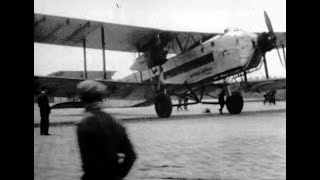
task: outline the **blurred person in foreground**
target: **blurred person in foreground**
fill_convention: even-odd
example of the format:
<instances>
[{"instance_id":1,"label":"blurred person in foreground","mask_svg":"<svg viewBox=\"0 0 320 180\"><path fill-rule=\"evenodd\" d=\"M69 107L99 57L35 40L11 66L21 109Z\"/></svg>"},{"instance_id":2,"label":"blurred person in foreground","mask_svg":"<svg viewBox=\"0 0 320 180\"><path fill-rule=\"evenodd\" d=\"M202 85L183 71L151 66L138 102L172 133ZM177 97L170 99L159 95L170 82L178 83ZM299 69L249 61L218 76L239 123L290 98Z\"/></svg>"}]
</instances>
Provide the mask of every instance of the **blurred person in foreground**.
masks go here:
<instances>
[{"instance_id":1,"label":"blurred person in foreground","mask_svg":"<svg viewBox=\"0 0 320 180\"><path fill-rule=\"evenodd\" d=\"M91 80L81 81L77 86L77 89L80 99L85 106L85 111L82 120L77 125L77 132L78 142L80 150L82 162L82 168L84 173L81 179L86 180L104 179L105 180L119 180L125 177L129 172L136 158L136 154L123 126L117 122L113 117L101 110L101 104L103 97L107 90L107 87L101 83Z\"/></svg>"},{"instance_id":2,"label":"blurred person in foreground","mask_svg":"<svg viewBox=\"0 0 320 180\"><path fill-rule=\"evenodd\" d=\"M40 123L40 135L44 135L46 136L51 135L47 132L49 132L49 115L51 111L51 107L50 109L48 98L46 94L47 92L47 90L45 86L41 87L41 92L39 96L37 98L37 102L40 109L40 118L41 116Z\"/></svg>"}]
</instances>

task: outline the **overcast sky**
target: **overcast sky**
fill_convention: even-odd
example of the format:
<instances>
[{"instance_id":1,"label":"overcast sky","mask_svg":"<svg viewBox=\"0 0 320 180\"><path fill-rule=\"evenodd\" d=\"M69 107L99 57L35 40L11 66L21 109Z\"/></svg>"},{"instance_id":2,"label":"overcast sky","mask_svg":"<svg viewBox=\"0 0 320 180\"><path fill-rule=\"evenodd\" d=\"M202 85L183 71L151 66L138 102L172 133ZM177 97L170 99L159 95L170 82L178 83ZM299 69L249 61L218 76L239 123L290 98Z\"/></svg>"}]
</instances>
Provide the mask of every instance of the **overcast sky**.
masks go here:
<instances>
[{"instance_id":1,"label":"overcast sky","mask_svg":"<svg viewBox=\"0 0 320 180\"><path fill-rule=\"evenodd\" d=\"M183 31L210 32L223 32L226 27L237 27L248 31L257 32L262 32L267 31L262 11L266 10L271 20L274 30L280 32L286 32L286 0L179 0L90 0L34 0L34 12L44 14L62 16L74 18L116 23L155 28L166 30ZM34 75L46 75L53 72L63 70L83 70L83 48L78 48L34 43ZM129 68L137 54L131 53L123 53L106 51L106 69L119 71L115 74L114 78L121 78L131 73ZM281 66L276 50L267 54L269 74L272 76L286 77L285 69ZM102 54L101 50L91 50L87 49L87 70L102 70ZM263 69L250 76L265 76Z\"/></svg>"}]
</instances>

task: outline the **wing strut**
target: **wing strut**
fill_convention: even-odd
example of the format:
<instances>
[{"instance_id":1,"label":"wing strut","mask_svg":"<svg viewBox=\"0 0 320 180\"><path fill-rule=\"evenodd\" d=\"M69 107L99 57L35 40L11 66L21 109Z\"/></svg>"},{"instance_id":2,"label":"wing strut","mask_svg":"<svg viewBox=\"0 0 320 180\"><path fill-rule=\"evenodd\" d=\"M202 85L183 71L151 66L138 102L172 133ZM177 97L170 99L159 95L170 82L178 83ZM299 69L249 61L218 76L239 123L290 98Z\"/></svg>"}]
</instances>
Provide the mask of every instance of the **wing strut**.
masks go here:
<instances>
[{"instance_id":1,"label":"wing strut","mask_svg":"<svg viewBox=\"0 0 320 180\"><path fill-rule=\"evenodd\" d=\"M184 51L185 51L189 42L190 36L189 34L186 41L186 42L184 46Z\"/></svg>"},{"instance_id":2,"label":"wing strut","mask_svg":"<svg viewBox=\"0 0 320 180\"><path fill-rule=\"evenodd\" d=\"M84 78L87 79L87 70L86 55L86 39L84 39L82 40L83 44L84 58Z\"/></svg>"},{"instance_id":3,"label":"wing strut","mask_svg":"<svg viewBox=\"0 0 320 180\"><path fill-rule=\"evenodd\" d=\"M136 74L132 69L132 72L135 78L136 82L138 82L138 77L137 79Z\"/></svg>"},{"instance_id":4,"label":"wing strut","mask_svg":"<svg viewBox=\"0 0 320 180\"><path fill-rule=\"evenodd\" d=\"M176 33L175 38L177 43L182 53L184 51L179 39Z\"/></svg>"},{"instance_id":5,"label":"wing strut","mask_svg":"<svg viewBox=\"0 0 320 180\"><path fill-rule=\"evenodd\" d=\"M102 77L106 80L107 79L106 72L106 67L105 52L105 39L104 32L104 28L101 24L101 38L102 48L103 62L103 67L104 77Z\"/></svg>"},{"instance_id":6,"label":"wing strut","mask_svg":"<svg viewBox=\"0 0 320 180\"><path fill-rule=\"evenodd\" d=\"M245 82L247 82L247 75L246 70L244 70L244 74Z\"/></svg>"},{"instance_id":7,"label":"wing strut","mask_svg":"<svg viewBox=\"0 0 320 180\"><path fill-rule=\"evenodd\" d=\"M264 62L265 70L265 71L267 79L269 79L268 71L266 59L266 55L264 53L263 55Z\"/></svg>"},{"instance_id":8,"label":"wing strut","mask_svg":"<svg viewBox=\"0 0 320 180\"><path fill-rule=\"evenodd\" d=\"M191 89L190 85L186 82L184 84L190 92L189 96L193 98L196 102L197 103L201 103L201 100L203 99L199 99L192 89Z\"/></svg>"},{"instance_id":9,"label":"wing strut","mask_svg":"<svg viewBox=\"0 0 320 180\"><path fill-rule=\"evenodd\" d=\"M141 84L143 81L143 76L142 71L139 71L140 75Z\"/></svg>"}]
</instances>

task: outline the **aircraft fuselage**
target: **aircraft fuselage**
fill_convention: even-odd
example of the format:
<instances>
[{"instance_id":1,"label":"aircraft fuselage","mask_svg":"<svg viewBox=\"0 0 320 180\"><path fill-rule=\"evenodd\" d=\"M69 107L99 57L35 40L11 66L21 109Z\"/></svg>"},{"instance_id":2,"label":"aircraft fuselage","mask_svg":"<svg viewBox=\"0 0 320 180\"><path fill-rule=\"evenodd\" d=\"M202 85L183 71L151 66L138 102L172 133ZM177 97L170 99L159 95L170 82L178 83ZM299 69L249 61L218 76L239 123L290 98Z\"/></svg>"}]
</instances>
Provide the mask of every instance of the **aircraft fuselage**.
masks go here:
<instances>
[{"instance_id":1,"label":"aircraft fuselage","mask_svg":"<svg viewBox=\"0 0 320 180\"><path fill-rule=\"evenodd\" d=\"M211 38L199 45L193 48L191 48L176 56L169 58L167 62L162 65L163 73L160 78L163 83L181 84L186 82L189 84L195 83L211 77L217 77L223 74L227 76L237 73L246 69L249 63L254 60L260 61L252 64L255 64L249 68L253 68L258 66L261 59L253 59L252 57L257 45L257 35L253 33L249 33L244 31L237 30L235 31L230 31L222 35L218 35ZM147 81L149 80L160 72L158 67L153 67L158 69L157 74L153 75L150 69L142 71L141 73L143 81ZM134 81L133 75L131 79Z\"/></svg>"},{"instance_id":2,"label":"aircraft fuselage","mask_svg":"<svg viewBox=\"0 0 320 180\"><path fill-rule=\"evenodd\" d=\"M253 33L249 33L242 31L231 31L221 35L216 36L206 41L202 44L179 55L173 57L168 60L169 61L162 66L164 71L162 79L163 83L169 83L180 84L186 82L190 84L200 81L204 79L222 74L226 72L232 73L232 69L240 68L245 69L249 63L255 49L255 44L257 44L257 35Z\"/></svg>"}]
</instances>

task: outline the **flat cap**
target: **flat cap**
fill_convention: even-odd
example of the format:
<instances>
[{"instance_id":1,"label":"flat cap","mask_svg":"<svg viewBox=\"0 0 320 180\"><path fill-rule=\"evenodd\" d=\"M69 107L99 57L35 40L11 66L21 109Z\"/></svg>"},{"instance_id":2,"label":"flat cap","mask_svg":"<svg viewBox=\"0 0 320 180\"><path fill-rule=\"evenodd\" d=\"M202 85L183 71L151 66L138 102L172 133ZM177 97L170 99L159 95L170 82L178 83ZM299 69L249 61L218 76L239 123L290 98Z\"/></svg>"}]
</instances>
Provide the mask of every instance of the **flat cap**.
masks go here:
<instances>
[{"instance_id":1,"label":"flat cap","mask_svg":"<svg viewBox=\"0 0 320 180\"><path fill-rule=\"evenodd\" d=\"M102 100L107 91L107 86L99 82L92 80L87 80L80 82L77 86L77 93L80 99L85 103L90 103L100 101Z\"/></svg>"}]
</instances>

